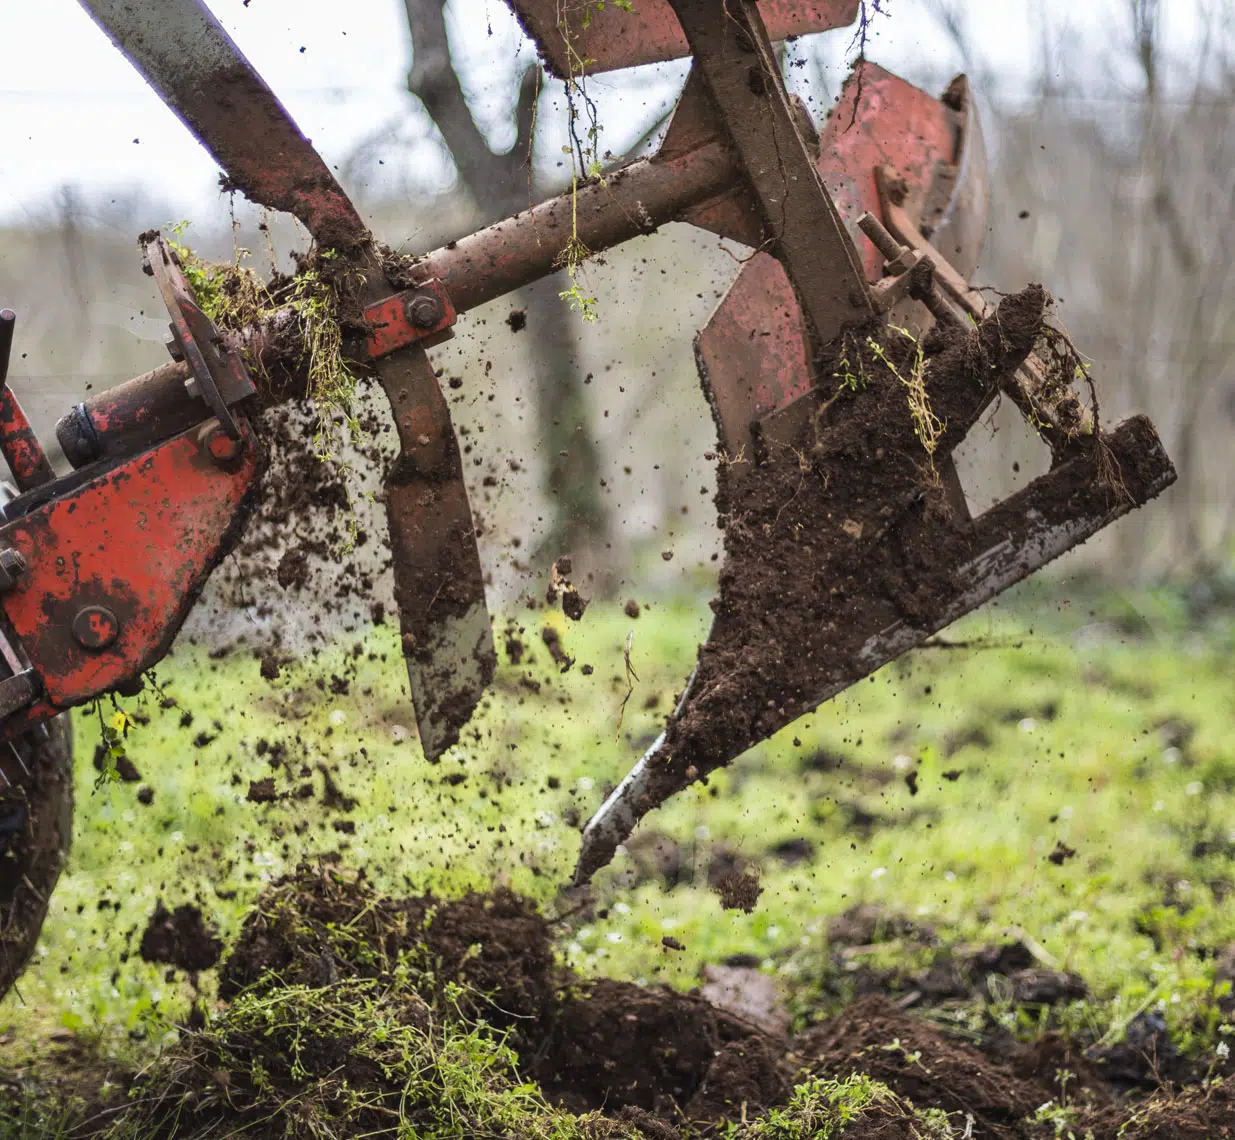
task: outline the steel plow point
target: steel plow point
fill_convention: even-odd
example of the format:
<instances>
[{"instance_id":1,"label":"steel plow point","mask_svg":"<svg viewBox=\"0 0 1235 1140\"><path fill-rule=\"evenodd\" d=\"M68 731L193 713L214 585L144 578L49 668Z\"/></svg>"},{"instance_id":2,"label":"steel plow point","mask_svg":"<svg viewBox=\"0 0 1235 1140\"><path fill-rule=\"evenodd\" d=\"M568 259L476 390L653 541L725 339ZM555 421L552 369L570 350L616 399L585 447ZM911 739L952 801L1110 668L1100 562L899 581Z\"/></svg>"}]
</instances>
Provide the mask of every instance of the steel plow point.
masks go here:
<instances>
[{"instance_id":1,"label":"steel plow point","mask_svg":"<svg viewBox=\"0 0 1235 1140\"><path fill-rule=\"evenodd\" d=\"M698 669L692 676L665 730L587 823L573 879L576 885L586 882L611 859L645 814L690 783L734 759L745 750L914 647L1165 490L1177 475L1150 420L1136 415L1102 436L1100 446L1091 446L984 513L949 544L949 563L936 569L946 571L956 588L910 617L871 580L866 592L849 600L844 609L844 628L834 637L822 630L816 650L813 685L789 704L777 677L768 677L767 701L775 703L744 738L733 738L723 750L691 755L691 740L681 741L677 754L669 746L676 725L709 694L698 692ZM926 523L914 519L907 524L925 533ZM792 603L792 590L779 595ZM833 641L836 653L826 653Z\"/></svg>"}]
</instances>

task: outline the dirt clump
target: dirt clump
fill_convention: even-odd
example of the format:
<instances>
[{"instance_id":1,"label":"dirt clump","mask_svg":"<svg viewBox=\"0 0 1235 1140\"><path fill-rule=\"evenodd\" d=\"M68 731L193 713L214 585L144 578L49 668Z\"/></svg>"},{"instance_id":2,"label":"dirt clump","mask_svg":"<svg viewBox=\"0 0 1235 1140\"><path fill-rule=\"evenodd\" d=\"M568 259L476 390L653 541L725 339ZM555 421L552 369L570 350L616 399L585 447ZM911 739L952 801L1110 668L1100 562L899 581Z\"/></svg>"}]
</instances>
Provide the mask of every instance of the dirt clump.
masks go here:
<instances>
[{"instance_id":1,"label":"dirt clump","mask_svg":"<svg viewBox=\"0 0 1235 1140\"><path fill-rule=\"evenodd\" d=\"M246 797L247 802L258 804L276 802L279 797L275 787L274 777L266 777L261 779L250 781Z\"/></svg>"},{"instance_id":2,"label":"dirt clump","mask_svg":"<svg viewBox=\"0 0 1235 1140\"><path fill-rule=\"evenodd\" d=\"M215 932L207 923L199 908L191 904L183 904L170 911L159 901L150 917L139 944L139 955L147 962L171 965L193 975L216 965L221 957L222 943Z\"/></svg>"},{"instance_id":3,"label":"dirt clump","mask_svg":"<svg viewBox=\"0 0 1235 1140\"><path fill-rule=\"evenodd\" d=\"M728 910L739 910L745 913L752 913L763 890L758 873L752 870L735 870L720 875L714 887L723 907Z\"/></svg>"},{"instance_id":4,"label":"dirt clump","mask_svg":"<svg viewBox=\"0 0 1235 1140\"><path fill-rule=\"evenodd\" d=\"M839 1077L862 1071L920 1107L938 1107L947 1112L971 1116L976 1124L974 1135L1011 1139L1024 1134L1020 1124L1051 1096L1049 1091L1036 1082L1024 1080L991 1061L974 1046L948 1039L926 1022L901 1012L883 997L865 997L838 1016L794 1039L790 1050L815 1073Z\"/></svg>"}]
</instances>

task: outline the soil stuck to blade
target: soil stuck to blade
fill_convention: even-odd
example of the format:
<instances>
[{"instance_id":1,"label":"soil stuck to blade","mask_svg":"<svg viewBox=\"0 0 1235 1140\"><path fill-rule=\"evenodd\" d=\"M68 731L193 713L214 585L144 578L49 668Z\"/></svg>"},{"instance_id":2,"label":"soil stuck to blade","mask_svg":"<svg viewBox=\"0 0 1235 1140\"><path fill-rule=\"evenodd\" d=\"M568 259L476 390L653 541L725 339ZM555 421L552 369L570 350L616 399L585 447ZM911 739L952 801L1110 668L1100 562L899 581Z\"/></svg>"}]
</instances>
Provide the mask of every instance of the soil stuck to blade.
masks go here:
<instances>
[{"instance_id":1,"label":"soil stuck to blade","mask_svg":"<svg viewBox=\"0 0 1235 1140\"><path fill-rule=\"evenodd\" d=\"M1050 298L1039 285L1002 299L996 312L975 329L935 328L920 342L892 328L878 332L884 343L852 336L818 372L839 377L833 394L814 393L814 404L763 422L761 454L721 458L716 499L727 554L713 608L715 618L684 705L671 716L640 814L725 763L883 663L867 651L871 639L900 622L918 628L935 628L964 586L955 570L983 552L972 547L963 506L948 492L942 469L947 457L998 394L1000 379L1016 370L1036 345L1058 336L1045 323ZM1140 437L1111 460L1108 444L1079 439L1065 485L1040 491L1004 521L1010 537L1023 531L1030 508L1048 519L1105 511L1125 493L1107 471L1138 472Z\"/></svg>"},{"instance_id":2,"label":"soil stuck to blade","mask_svg":"<svg viewBox=\"0 0 1235 1140\"><path fill-rule=\"evenodd\" d=\"M1073 1133L1099 1139L1235 1136L1235 1095L1229 1079L1127 1101L1079 1044L1048 1037L1029 1047L991 1025L964 1040L874 994L796 1035L769 1032L701 995L607 979L583 980L555 961L550 926L527 901L506 891L451 900L377 897L361 878L305 869L267 889L220 972L221 1005L203 1026L185 1032L138 1081L120 1129L172 1139L242 1134L264 1140L291 1135L463 1135L602 1138L829 1136L894 1138L953 1137L1041 1140L1060 1135L1040 1106L1063 1103ZM1022 967L1023 954L1006 947L984 952L983 961L994 971ZM1059 1089L1066 1068L1071 1096Z\"/></svg>"}]
</instances>

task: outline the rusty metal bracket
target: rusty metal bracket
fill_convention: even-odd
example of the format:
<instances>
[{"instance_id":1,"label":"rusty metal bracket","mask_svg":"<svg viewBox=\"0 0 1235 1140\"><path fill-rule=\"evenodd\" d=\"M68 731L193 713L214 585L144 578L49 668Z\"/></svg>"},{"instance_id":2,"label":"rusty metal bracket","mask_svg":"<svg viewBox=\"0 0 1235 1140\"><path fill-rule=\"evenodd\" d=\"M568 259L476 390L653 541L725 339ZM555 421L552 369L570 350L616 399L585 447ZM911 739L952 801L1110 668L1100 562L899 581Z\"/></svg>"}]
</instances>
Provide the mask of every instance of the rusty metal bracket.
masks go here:
<instances>
[{"instance_id":1,"label":"rusty metal bracket","mask_svg":"<svg viewBox=\"0 0 1235 1140\"><path fill-rule=\"evenodd\" d=\"M790 277L807 320L821 344L833 340L846 326L865 323L876 316L858 251L818 171L798 126L764 22L754 0L731 0L720 13L714 0L670 0L724 127L746 173L775 253Z\"/></svg>"},{"instance_id":2,"label":"rusty metal bracket","mask_svg":"<svg viewBox=\"0 0 1235 1140\"><path fill-rule=\"evenodd\" d=\"M436 279L431 279L367 306L364 311L364 319L370 328L366 348L370 359L377 359L397 350L418 343L431 346L453 335L450 331L457 319L457 312L444 285Z\"/></svg>"},{"instance_id":3,"label":"rusty metal bracket","mask_svg":"<svg viewBox=\"0 0 1235 1140\"><path fill-rule=\"evenodd\" d=\"M190 376L185 382L185 390L190 397L202 399L232 440L241 439L241 427L229 408L256 393L255 388L239 355L226 347L219 332L198 306L167 242L160 236L145 244L145 266L155 280L171 316L172 357L189 365Z\"/></svg>"}]
</instances>

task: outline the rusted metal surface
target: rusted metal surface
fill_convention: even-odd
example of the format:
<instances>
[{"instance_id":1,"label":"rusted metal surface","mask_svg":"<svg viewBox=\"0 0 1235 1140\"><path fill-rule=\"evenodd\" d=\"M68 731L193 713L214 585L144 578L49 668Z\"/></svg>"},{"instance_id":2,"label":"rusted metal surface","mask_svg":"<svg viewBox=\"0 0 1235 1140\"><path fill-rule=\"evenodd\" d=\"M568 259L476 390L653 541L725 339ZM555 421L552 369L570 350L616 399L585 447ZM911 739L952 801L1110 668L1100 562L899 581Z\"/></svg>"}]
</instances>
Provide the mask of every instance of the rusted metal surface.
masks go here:
<instances>
[{"instance_id":1,"label":"rusted metal surface","mask_svg":"<svg viewBox=\"0 0 1235 1140\"><path fill-rule=\"evenodd\" d=\"M401 348L436 337L452 327L458 318L451 298L440 282L430 279L415 287L385 298L364 310L364 320L371 327L366 346L370 359L377 359Z\"/></svg>"},{"instance_id":2,"label":"rusted metal surface","mask_svg":"<svg viewBox=\"0 0 1235 1140\"><path fill-rule=\"evenodd\" d=\"M605 175L605 180L578 187L578 237L593 253L605 250L675 220L681 212L728 190L740 174L730 150L720 142L713 142L673 158L640 160ZM572 194L565 193L430 253L420 261L424 279L435 278L442 282L460 313L535 281L557 269L572 232Z\"/></svg>"},{"instance_id":3,"label":"rusted metal surface","mask_svg":"<svg viewBox=\"0 0 1235 1140\"><path fill-rule=\"evenodd\" d=\"M757 253L747 262L702 333L696 338L695 353L703 388L717 425L719 444L729 456L750 455L754 440L751 427L767 414L805 395L814 384L806 336L796 296L780 263L768 254Z\"/></svg>"},{"instance_id":4,"label":"rusted metal surface","mask_svg":"<svg viewBox=\"0 0 1235 1140\"><path fill-rule=\"evenodd\" d=\"M863 324L874 316L865 275L854 243L820 177L797 123L768 34L754 0L729 0L721 15L714 0L670 0L689 42L695 68L701 74L754 193L772 248L791 279L805 318L820 343L828 343L847 326Z\"/></svg>"},{"instance_id":5,"label":"rusted metal surface","mask_svg":"<svg viewBox=\"0 0 1235 1140\"><path fill-rule=\"evenodd\" d=\"M8 736L132 680L162 658L212 570L240 532L260 469L260 447L246 421L240 421L244 451L239 463L226 471L199 444L197 432L191 430L105 472L0 528L0 545L19 551L29 567L0 603L42 686L38 702L4 724ZM91 611L97 616L105 609L115 618L113 633L83 645Z\"/></svg>"},{"instance_id":6,"label":"rusted metal surface","mask_svg":"<svg viewBox=\"0 0 1235 1140\"><path fill-rule=\"evenodd\" d=\"M145 264L155 279L171 317L172 346L173 356L187 363L191 374L185 386L188 396L205 404L231 438L239 439L240 429L230 407L255 394L255 389L239 354L229 350L216 328L200 309L168 243L160 236L145 243Z\"/></svg>"},{"instance_id":7,"label":"rusted metal surface","mask_svg":"<svg viewBox=\"0 0 1235 1140\"><path fill-rule=\"evenodd\" d=\"M744 265L733 285L696 340L696 360L717 423L721 446L733 456L754 443L753 428L758 420L804 396L814 384L804 327L788 276L778 260L760 253ZM885 258L861 232L857 223L862 213L881 210L874 162L895 161L894 174L923 198L938 169L954 163L956 136L951 114L942 103L904 81L868 64L864 75L862 103L868 114L879 113L878 123L862 118L849 128L858 83L853 75L821 134L817 169L851 231L861 236L864 271L870 281L879 281ZM705 137L698 125L687 138ZM976 250L968 253L976 263Z\"/></svg>"},{"instance_id":8,"label":"rusted metal surface","mask_svg":"<svg viewBox=\"0 0 1235 1140\"><path fill-rule=\"evenodd\" d=\"M415 345L382 358L376 367L394 413L401 451L385 482L386 507L404 654L423 748L427 759L436 760L453 744L494 677L496 659L473 520L462 475L461 458L448 407L423 346Z\"/></svg>"},{"instance_id":9,"label":"rusted metal surface","mask_svg":"<svg viewBox=\"0 0 1235 1140\"><path fill-rule=\"evenodd\" d=\"M15 394L7 386L0 395L0 450L8 464L15 483L20 490L25 491L40 486L55 477L43 448Z\"/></svg>"},{"instance_id":10,"label":"rusted metal surface","mask_svg":"<svg viewBox=\"0 0 1235 1140\"><path fill-rule=\"evenodd\" d=\"M57 422L55 433L63 452L73 467L78 468L105 458L129 455L179 433L200 422L204 413L203 404L187 397L185 386L191 375L185 362L170 362L143 375L96 394L74 408Z\"/></svg>"},{"instance_id":11,"label":"rusted metal surface","mask_svg":"<svg viewBox=\"0 0 1235 1140\"><path fill-rule=\"evenodd\" d=\"M23 491L42 485L55 476L39 440L33 431L19 400L7 385L7 375L17 316L12 309L0 309L0 452L7 462L17 487Z\"/></svg>"},{"instance_id":12,"label":"rusted metal surface","mask_svg":"<svg viewBox=\"0 0 1235 1140\"><path fill-rule=\"evenodd\" d=\"M201 0L161 0L157 4L123 0L81 0L82 6L225 170L227 186L240 190L257 203L294 213L322 246L352 248L367 238L366 227L334 176L272 92Z\"/></svg>"},{"instance_id":13,"label":"rusted metal surface","mask_svg":"<svg viewBox=\"0 0 1235 1140\"><path fill-rule=\"evenodd\" d=\"M665 0L635 0L629 11L612 2L601 8L587 6L587 23L584 27L584 5L576 14L559 0L509 0L525 31L536 43L549 71L560 77L582 72L585 59L588 74L674 59L686 55L691 50L671 5ZM860 0L762 0L760 8L772 39L778 40L849 25L856 19ZM715 6L716 20L723 18L723 7Z\"/></svg>"},{"instance_id":14,"label":"rusted metal surface","mask_svg":"<svg viewBox=\"0 0 1235 1140\"><path fill-rule=\"evenodd\" d=\"M1176 473L1151 422L1144 417L1132 417L1105 436L1105 443L1125 480L1118 490L1101 479L1093 448L1061 465L978 517L968 528L951 573L958 587L945 606L921 620L907 620L874 584L850 611L863 614L861 630L845 629L845 636L864 635L857 655L837 658L838 673L802 704L815 708L1025 578L1124 515L1158 495L1175 481ZM662 762L662 733L585 826L574 882L585 883L632 833L639 820L655 805L650 795L653 769ZM803 707L771 723L769 734L799 716ZM679 712L692 697L689 681L678 705ZM746 742L737 742L735 752L745 750Z\"/></svg>"},{"instance_id":15,"label":"rusted metal surface","mask_svg":"<svg viewBox=\"0 0 1235 1140\"><path fill-rule=\"evenodd\" d=\"M883 258L857 228L857 219L865 212L880 213L880 199L875 172L882 167L913 190L918 201L925 202L938 175L954 169L958 158L959 116L942 101L871 63L859 63L843 86L841 96L820 133L821 175L860 248L867 279L876 282L882 274ZM961 259L974 264L981 247L980 240ZM974 221L979 237L985 234L985 209ZM975 163L973 173L983 173Z\"/></svg>"}]
</instances>

